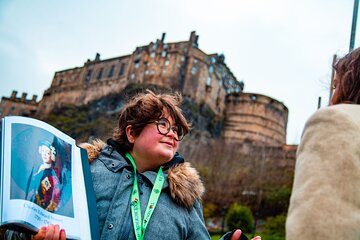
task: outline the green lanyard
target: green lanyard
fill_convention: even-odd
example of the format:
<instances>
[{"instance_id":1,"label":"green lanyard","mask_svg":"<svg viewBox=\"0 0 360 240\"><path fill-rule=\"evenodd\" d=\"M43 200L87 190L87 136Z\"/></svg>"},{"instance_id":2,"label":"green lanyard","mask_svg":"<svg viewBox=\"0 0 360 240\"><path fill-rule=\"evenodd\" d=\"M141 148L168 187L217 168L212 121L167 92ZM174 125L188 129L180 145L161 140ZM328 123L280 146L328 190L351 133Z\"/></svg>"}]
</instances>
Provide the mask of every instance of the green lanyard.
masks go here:
<instances>
[{"instance_id":1,"label":"green lanyard","mask_svg":"<svg viewBox=\"0 0 360 240\"><path fill-rule=\"evenodd\" d=\"M136 171L136 165L132 157L128 152L125 156L130 160L130 161L133 166L134 170L134 181L132 193L131 198L131 209L133 224L135 235L137 240L141 240L144 238L145 230L155 208L161 192L164 181L164 177L162 167L159 168L153 189L152 189L149 201L145 212L143 222L141 219L141 213L140 200L138 186Z\"/></svg>"}]
</instances>

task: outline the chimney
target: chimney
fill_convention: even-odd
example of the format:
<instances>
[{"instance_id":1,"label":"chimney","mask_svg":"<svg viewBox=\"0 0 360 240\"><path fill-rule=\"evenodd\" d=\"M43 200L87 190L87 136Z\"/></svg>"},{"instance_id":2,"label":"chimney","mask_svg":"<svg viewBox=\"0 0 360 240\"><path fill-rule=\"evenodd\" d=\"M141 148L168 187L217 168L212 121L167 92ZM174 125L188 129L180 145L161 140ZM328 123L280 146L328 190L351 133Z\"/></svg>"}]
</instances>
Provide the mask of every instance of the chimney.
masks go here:
<instances>
[{"instance_id":1,"label":"chimney","mask_svg":"<svg viewBox=\"0 0 360 240\"><path fill-rule=\"evenodd\" d=\"M36 103L37 95L33 95L32 100L30 100L34 103Z\"/></svg>"},{"instance_id":2,"label":"chimney","mask_svg":"<svg viewBox=\"0 0 360 240\"><path fill-rule=\"evenodd\" d=\"M13 99L15 99L17 94L17 91L13 90L10 98Z\"/></svg>"},{"instance_id":3,"label":"chimney","mask_svg":"<svg viewBox=\"0 0 360 240\"><path fill-rule=\"evenodd\" d=\"M100 54L98 53L96 53L95 61L100 61Z\"/></svg>"},{"instance_id":4,"label":"chimney","mask_svg":"<svg viewBox=\"0 0 360 240\"><path fill-rule=\"evenodd\" d=\"M28 93L22 93L21 100L23 102L25 102L27 94Z\"/></svg>"},{"instance_id":5,"label":"chimney","mask_svg":"<svg viewBox=\"0 0 360 240\"><path fill-rule=\"evenodd\" d=\"M192 31L190 37L191 46L195 48L199 47L198 46L198 40L199 36L195 34L197 33L194 31Z\"/></svg>"},{"instance_id":6,"label":"chimney","mask_svg":"<svg viewBox=\"0 0 360 240\"><path fill-rule=\"evenodd\" d=\"M190 37L190 42L193 43L195 42L196 34L196 32L194 31L192 31Z\"/></svg>"},{"instance_id":7,"label":"chimney","mask_svg":"<svg viewBox=\"0 0 360 240\"><path fill-rule=\"evenodd\" d=\"M195 40L195 44L198 45L198 43L199 35L196 35Z\"/></svg>"},{"instance_id":8,"label":"chimney","mask_svg":"<svg viewBox=\"0 0 360 240\"><path fill-rule=\"evenodd\" d=\"M162 33L161 42L164 43L166 33Z\"/></svg>"}]
</instances>

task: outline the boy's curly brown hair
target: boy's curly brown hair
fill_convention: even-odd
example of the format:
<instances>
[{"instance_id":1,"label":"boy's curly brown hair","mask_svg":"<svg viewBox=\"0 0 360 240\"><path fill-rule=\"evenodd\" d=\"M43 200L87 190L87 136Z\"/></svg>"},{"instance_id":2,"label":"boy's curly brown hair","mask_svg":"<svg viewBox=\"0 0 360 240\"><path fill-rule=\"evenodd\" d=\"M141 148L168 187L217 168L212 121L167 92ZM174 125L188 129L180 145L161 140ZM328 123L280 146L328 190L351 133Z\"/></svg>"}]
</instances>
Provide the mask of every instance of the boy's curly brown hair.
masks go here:
<instances>
[{"instance_id":1,"label":"boy's curly brown hair","mask_svg":"<svg viewBox=\"0 0 360 240\"><path fill-rule=\"evenodd\" d=\"M171 94L156 94L148 89L144 93L140 93L131 98L123 107L120 113L117 126L114 130L113 134L113 138L120 146L123 151L131 151L133 146L127 139L126 130L127 125L131 125L135 136L139 136L144 127L150 122L155 121L162 117L165 111L172 117L176 124L181 125L184 131L184 135L188 133L190 129L190 125L185 118L180 107L182 101L182 97L179 93Z\"/></svg>"}]
</instances>

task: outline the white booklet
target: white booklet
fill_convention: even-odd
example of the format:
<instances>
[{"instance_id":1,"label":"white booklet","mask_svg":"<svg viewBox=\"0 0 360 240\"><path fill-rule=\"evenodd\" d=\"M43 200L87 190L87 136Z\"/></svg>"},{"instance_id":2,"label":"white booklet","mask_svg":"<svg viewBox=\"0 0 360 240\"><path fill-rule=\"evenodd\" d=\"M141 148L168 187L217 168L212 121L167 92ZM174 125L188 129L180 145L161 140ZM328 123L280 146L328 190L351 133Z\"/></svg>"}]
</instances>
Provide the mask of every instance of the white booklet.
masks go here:
<instances>
[{"instance_id":1,"label":"white booklet","mask_svg":"<svg viewBox=\"0 0 360 240\"><path fill-rule=\"evenodd\" d=\"M24 232L37 232L41 227L50 224L57 224L66 231L67 238L74 239L99 239L99 233L95 198L86 150L79 148L76 144L75 140L48 124L32 118L13 116L2 118L1 130L0 155L1 159L0 172L1 176L0 183L0 224L6 228Z\"/></svg>"}]
</instances>

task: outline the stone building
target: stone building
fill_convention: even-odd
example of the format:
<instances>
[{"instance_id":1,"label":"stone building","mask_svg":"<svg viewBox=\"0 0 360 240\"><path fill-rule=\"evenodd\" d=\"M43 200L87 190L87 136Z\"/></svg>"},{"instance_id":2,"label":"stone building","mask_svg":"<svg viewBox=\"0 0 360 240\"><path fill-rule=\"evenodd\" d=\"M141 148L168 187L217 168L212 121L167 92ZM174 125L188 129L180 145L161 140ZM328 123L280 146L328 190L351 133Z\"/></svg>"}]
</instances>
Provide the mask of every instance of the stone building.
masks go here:
<instances>
[{"instance_id":1,"label":"stone building","mask_svg":"<svg viewBox=\"0 0 360 240\"><path fill-rule=\"evenodd\" d=\"M198 48L198 36L192 31L188 41L169 43L164 43L165 35L164 33L161 38L145 46L137 47L132 54L104 60L101 60L98 53L94 60L88 60L83 66L56 72L51 84L50 88L45 91L37 113L43 115L51 111L54 107L62 104L73 103L78 105L82 105L112 93L117 93L124 89L126 85L134 83L149 84L154 84L177 90L199 103L206 102L215 113L221 115L225 109L225 95L232 93L239 93L243 91L244 83L238 81L224 62L224 55L212 54L207 54Z\"/></svg>"},{"instance_id":2,"label":"stone building","mask_svg":"<svg viewBox=\"0 0 360 240\"><path fill-rule=\"evenodd\" d=\"M21 97L17 97L17 91L13 91L10 97L2 97L0 104L0 118L10 115L21 116L29 116L34 115L38 108L39 104L40 103L35 100L37 99L37 95L33 95L32 99L27 99L27 93L22 93Z\"/></svg>"},{"instance_id":3,"label":"stone building","mask_svg":"<svg viewBox=\"0 0 360 240\"><path fill-rule=\"evenodd\" d=\"M177 90L197 103L206 103L213 111L217 115L224 118L223 138L228 141L239 143L247 143L253 146L260 146L277 147L281 153L286 145L286 133L288 110L284 104L267 96L254 93L243 93L244 86L243 82L238 81L226 64L224 54L206 54L199 47L198 41L199 37L195 32L191 32L189 40L178 42L165 43L165 34L159 39L144 46L136 47L132 54L103 60L98 53L94 60L88 60L81 66L56 72L54 76L50 87L44 92L42 100L38 103L35 95L31 101L25 100L26 94L17 99L15 91L10 98L3 98L1 103L2 115L30 115L36 111L36 115L46 115L55 107L60 107L64 104L84 105L107 95L119 93L129 84L153 84ZM248 144L244 144L241 146L247 148ZM294 152L295 148L291 148L290 152Z\"/></svg>"}]
</instances>

